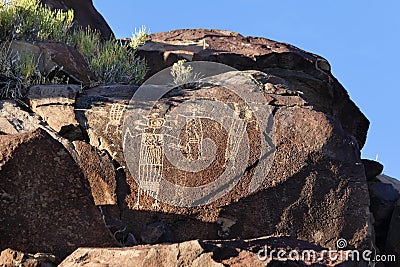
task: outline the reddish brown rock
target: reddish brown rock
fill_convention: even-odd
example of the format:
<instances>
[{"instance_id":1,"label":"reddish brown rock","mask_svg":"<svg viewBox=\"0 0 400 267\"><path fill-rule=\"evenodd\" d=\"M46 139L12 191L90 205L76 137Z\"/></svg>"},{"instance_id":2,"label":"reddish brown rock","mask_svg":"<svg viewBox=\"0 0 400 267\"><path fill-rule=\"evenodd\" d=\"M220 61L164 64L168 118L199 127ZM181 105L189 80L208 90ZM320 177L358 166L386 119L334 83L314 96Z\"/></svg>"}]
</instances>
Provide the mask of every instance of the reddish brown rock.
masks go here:
<instances>
[{"instance_id":1,"label":"reddish brown rock","mask_svg":"<svg viewBox=\"0 0 400 267\"><path fill-rule=\"evenodd\" d=\"M92 0L69 0L65 1L61 0L41 0L41 4L42 3L46 5L52 9L60 9L65 11L70 9L74 10L74 21L77 26L85 28L89 26L92 29L99 31L103 39L110 39L113 34L111 28L103 17L95 8L93 4Z\"/></svg>"},{"instance_id":2,"label":"reddish brown rock","mask_svg":"<svg viewBox=\"0 0 400 267\"><path fill-rule=\"evenodd\" d=\"M7 249L2 251L0 257L0 266L5 267L12 267L16 266L23 267L55 267L59 262L54 255L42 253L32 254L25 253L17 251L11 249Z\"/></svg>"},{"instance_id":3,"label":"reddish brown rock","mask_svg":"<svg viewBox=\"0 0 400 267\"><path fill-rule=\"evenodd\" d=\"M346 91L331 73L328 61L321 57L288 44L258 37L247 37L231 31L196 29L189 30L177 30L158 33L150 35L149 40L145 45L139 48L138 55L145 58L150 69L148 77L171 65L179 59L185 59L191 61L211 61L225 64L240 70L258 70L281 77L291 84L297 91L301 91L305 100L316 109L338 120L345 131L356 138L360 149L365 143L369 122L354 103L350 99Z\"/></svg>"},{"instance_id":4,"label":"reddish brown rock","mask_svg":"<svg viewBox=\"0 0 400 267\"><path fill-rule=\"evenodd\" d=\"M64 44L60 43L37 43L37 45L41 50L43 56L44 66L45 66L44 73L50 73L58 66L60 70L57 72L64 74L68 77L73 81L79 82L86 86L90 84L90 80L94 77L86 61L82 55L75 49ZM59 75L56 71L54 75Z\"/></svg>"},{"instance_id":5,"label":"reddish brown rock","mask_svg":"<svg viewBox=\"0 0 400 267\"><path fill-rule=\"evenodd\" d=\"M84 92L77 100L79 122L88 130L91 145L108 151L124 170L121 174L117 190L123 221L130 226L138 240L144 242L147 238L139 239L149 226L159 222L166 226L161 242L169 241L176 242L195 239L242 238L252 238L276 233L296 236L324 246L334 247L338 238L345 238L351 247L368 247L370 243L371 228L368 209L369 201L365 175L356 139L343 130L340 122L318 110L313 109L313 99L299 91L287 81L274 75L257 72L242 72L246 77L250 74L264 93L266 100L274 110L274 122L276 126L276 152L271 170L262 170L266 180L256 192L250 195L247 189L257 163L258 151L257 127L253 124L247 131L250 141L250 157L244 177L229 193L211 204L190 208L177 207L163 203L139 190L135 179L128 170L122 150L122 131L120 118L125 115L126 104L137 88L124 86L99 87ZM164 158L165 163L162 174L176 184L192 187L209 183L224 171L227 135L216 123L204 122L204 138L211 138L217 145L217 156L211 167L202 172L187 172L178 170ZM215 86L193 90L179 89L158 102L158 114L164 114L167 110L172 112L179 104L194 97L216 99L232 105L241 104L239 100L222 87ZM240 75L233 75L237 85L248 80L241 80Z\"/></svg>"},{"instance_id":6,"label":"reddish brown rock","mask_svg":"<svg viewBox=\"0 0 400 267\"><path fill-rule=\"evenodd\" d=\"M351 261L351 259L346 259L346 251L331 252L332 259L328 257L327 249L302 241L287 237L264 237L256 240L228 241L205 241L197 240L174 244L137 246L132 248L112 249L79 248L61 263L60 267L74 266L78 267L83 266L101 267L102 266L113 266L128 267L132 266L161 267L179 266L184 267L218 267L227 266L234 267L279 266L348 266L359 267L368 265L363 261ZM291 251L294 259L292 259L288 256ZM281 251L280 258L278 258L278 251ZM305 256L301 258L303 251ZM271 253L272 257L268 257Z\"/></svg>"},{"instance_id":7,"label":"reddish brown rock","mask_svg":"<svg viewBox=\"0 0 400 267\"><path fill-rule=\"evenodd\" d=\"M69 83L78 83L86 86L90 84L90 80L94 77L87 63L82 55L77 50L62 43L40 42L33 44L22 41L12 41L10 48L13 53L17 53L21 55L25 54L35 58L38 62L38 69L43 75L50 78L55 77Z\"/></svg>"},{"instance_id":8,"label":"reddish brown rock","mask_svg":"<svg viewBox=\"0 0 400 267\"><path fill-rule=\"evenodd\" d=\"M90 185L92 194L94 201L97 206L102 205L117 205L116 192L116 184L115 171L114 167L107 154L101 152L97 149L86 143L81 141L74 142L74 146L79 156L79 160L81 168L85 173Z\"/></svg>"},{"instance_id":9,"label":"reddish brown rock","mask_svg":"<svg viewBox=\"0 0 400 267\"><path fill-rule=\"evenodd\" d=\"M70 140L83 140L83 134L75 117L74 106L76 96L81 89L81 87L77 85L35 85L28 89L26 97L33 112L42 117L48 124L48 125L62 136Z\"/></svg>"},{"instance_id":10,"label":"reddish brown rock","mask_svg":"<svg viewBox=\"0 0 400 267\"><path fill-rule=\"evenodd\" d=\"M50 252L60 258L64 257L80 246L111 246L118 245L105 226L94 204L89 185L79 167L64 147L41 129L38 130L21 134L0 136L0 186L1 190L0 199L0 250L11 248L30 253L43 252Z\"/></svg>"}]
</instances>

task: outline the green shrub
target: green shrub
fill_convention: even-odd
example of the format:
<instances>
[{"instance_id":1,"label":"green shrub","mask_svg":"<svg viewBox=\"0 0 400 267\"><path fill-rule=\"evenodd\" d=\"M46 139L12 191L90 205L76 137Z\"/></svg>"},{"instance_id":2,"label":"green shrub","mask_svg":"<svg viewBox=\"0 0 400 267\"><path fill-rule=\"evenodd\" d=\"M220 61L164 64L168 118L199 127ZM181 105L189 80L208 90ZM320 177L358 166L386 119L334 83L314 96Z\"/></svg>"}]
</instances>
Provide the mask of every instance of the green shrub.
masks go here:
<instances>
[{"instance_id":1,"label":"green shrub","mask_svg":"<svg viewBox=\"0 0 400 267\"><path fill-rule=\"evenodd\" d=\"M143 28L133 36L128 44L124 44L117 40L113 39L105 41L101 41L100 34L94 30L88 29L78 29L74 31L69 40L69 44L78 49L85 58L96 78L96 81L93 81L93 85L104 83L114 83L139 84L142 82L147 70L147 68L144 60L140 59L135 55L136 49L146 41L147 35L144 28Z\"/></svg>"},{"instance_id":2,"label":"green shrub","mask_svg":"<svg viewBox=\"0 0 400 267\"><path fill-rule=\"evenodd\" d=\"M4 99L8 98L15 99L22 97L22 90L26 87L25 80L21 72L19 62L18 55L12 55L10 48L10 44L6 43L2 43L0 47L0 74L1 72L0 81L0 99Z\"/></svg>"},{"instance_id":3,"label":"green shrub","mask_svg":"<svg viewBox=\"0 0 400 267\"><path fill-rule=\"evenodd\" d=\"M98 50L101 45L101 39L100 35L97 31L93 30L88 27L89 28L83 29L78 29L73 31L68 40L67 43L72 46L78 49L85 58L90 63L92 57L94 57L94 54L97 54Z\"/></svg>"},{"instance_id":4,"label":"green shrub","mask_svg":"<svg viewBox=\"0 0 400 267\"><path fill-rule=\"evenodd\" d=\"M119 83L137 84L141 83L146 73L146 65L144 61L135 56L135 51L128 46L122 44L116 40L110 40L101 45L95 56L91 60L90 65L99 82L104 83L121 82Z\"/></svg>"},{"instance_id":5,"label":"green shrub","mask_svg":"<svg viewBox=\"0 0 400 267\"><path fill-rule=\"evenodd\" d=\"M7 3L3 3L0 10L0 22L2 30L2 35L0 36L2 40L20 40L33 41L42 40L65 41L68 32L71 28L74 15L72 10L66 12L61 10L52 11L48 8L41 5L39 0L16 0Z\"/></svg>"}]
</instances>

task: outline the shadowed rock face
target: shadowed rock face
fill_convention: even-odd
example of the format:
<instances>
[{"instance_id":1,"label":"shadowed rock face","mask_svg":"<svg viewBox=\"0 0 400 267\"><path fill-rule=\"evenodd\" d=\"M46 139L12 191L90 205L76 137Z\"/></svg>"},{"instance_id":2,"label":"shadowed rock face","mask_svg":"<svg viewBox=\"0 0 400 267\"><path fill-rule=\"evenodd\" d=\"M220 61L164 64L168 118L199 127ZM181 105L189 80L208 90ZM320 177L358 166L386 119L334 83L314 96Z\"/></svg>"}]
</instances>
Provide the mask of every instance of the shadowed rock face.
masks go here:
<instances>
[{"instance_id":1,"label":"shadowed rock face","mask_svg":"<svg viewBox=\"0 0 400 267\"><path fill-rule=\"evenodd\" d=\"M92 29L96 29L101 33L102 38L106 39L110 39L113 34L111 29L103 17L95 8L91 0L41 0L42 3L53 9L69 10L72 9L74 10L74 21L76 25L85 28L88 26Z\"/></svg>"},{"instance_id":2,"label":"shadowed rock face","mask_svg":"<svg viewBox=\"0 0 400 267\"><path fill-rule=\"evenodd\" d=\"M113 246L118 245L105 226L94 204L89 185L79 167L63 146L52 138L42 129L21 134L0 136L0 235L0 250L11 248L29 252L50 252L62 259L78 247L85 246Z\"/></svg>"}]
</instances>

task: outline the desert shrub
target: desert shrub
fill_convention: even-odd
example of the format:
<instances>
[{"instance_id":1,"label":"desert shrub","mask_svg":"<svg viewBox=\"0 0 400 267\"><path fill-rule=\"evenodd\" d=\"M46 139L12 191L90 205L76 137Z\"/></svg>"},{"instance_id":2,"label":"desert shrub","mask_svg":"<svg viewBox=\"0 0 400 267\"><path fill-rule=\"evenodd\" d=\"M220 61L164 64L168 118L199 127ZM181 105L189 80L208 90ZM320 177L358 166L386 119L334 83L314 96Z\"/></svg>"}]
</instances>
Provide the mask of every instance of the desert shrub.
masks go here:
<instances>
[{"instance_id":1,"label":"desert shrub","mask_svg":"<svg viewBox=\"0 0 400 267\"><path fill-rule=\"evenodd\" d=\"M41 73L38 68L38 59L28 54L19 55L10 51L10 40L22 40L30 42L41 41L52 41L63 42L78 49L84 57L95 76L92 86L104 83L121 83L138 84L142 82L147 70L145 61L136 57L136 49L146 41L147 33L144 27L134 33L130 42L122 43L114 39L103 41L98 32L89 28L83 29L72 29L72 22L74 18L73 11L52 10L41 5L39 0L15 0L0 3L0 39L3 43L0 48L0 98L20 98L22 89L33 84L58 83L64 83L66 79L58 77L49 78Z\"/></svg>"},{"instance_id":2,"label":"desert shrub","mask_svg":"<svg viewBox=\"0 0 400 267\"><path fill-rule=\"evenodd\" d=\"M23 81L18 70L18 66L15 58L11 56L9 45L4 42L0 47L0 74L1 72L0 79L0 99L9 98L18 98L22 96L21 91L23 85Z\"/></svg>"},{"instance_id":3,"label":"desert shrub","mask_svg":"<svg viewBox=\"0 0 400 267\"><path fill-rule=\"evenodd\" d=\"M94 57L94 54L97 54L98 50L101 45L102 41L101 40L100 33L87 27L86 29L82 29L80 28L76 30L74 30L67 40L67 44L68 44L78 49L85 58L90 63L92 57Z\"/></svg>"},{"instance_id":4,"label":"desert shrub","mask_svg":"<svg viewBox=\"0 0 400 267\"><path fill-rule=\"evenodd\" d=\"M136 57L135 51L128 46L122 44L116 40L111 40L105 42L99 49L96 55L91 60L90 65L99 82L106 83L118 82L132 84L140 84L146 73L146 65L144 61Z\"/></svg>"},{"instance_id":5,"label":"desert shrub","mask_svg":"<svg viewBox=\"0 0 400 267\"><path fill-rule=\"evenodd\" d=\"M72 10L68 11L57 10L53 11L46 7L42 6L39 0L14 0L14 1L3 3L1 6L0 12L1 40L21 40L32 41L43 40L64 41L71 28L74 15Z\"/></svg>"},{"instance_id":6,"label":"desert shrub","mask_svg":"<svg viewBox=\"0 0 400 267\"><path fill-rule=\"evenodd\" d=\"M173 84L171 85L184 88L190 88L195 87L200 84L199 83L202 77L203 76L199 73L195 73L193 70L192 66L191 66L187 64L185 65L186 60L179 60L178 62L174 63L172 67L171 68L170 73L173 79Z\"/></svg>"},{"instance_id":7,"label":"desert shrub","mask_svg":"<svg viewBox=\"0 0 400 267\"><path fill-rule=\"evenodd\" d=\"M86 29L76 29L69 39L69 44L77 48L85 58L96 78L96 81L93 81L93 85L104 83L113 83L115 82L131 84L140 84L142 81L147 71L145 61L136 57L136 49L146 41L147 35L144 28L138 32L135 33L128 44L125 44L115 39L104 41L102 41L98 32L97 32L88 28Z\"/></svg>"},{"instance_id":8,"label":"desert shrub","mask_svg":"<svg viewBox=\"0 0 400 267\"><path fill-rule=\"evenodd\" d=\"M41 59L32 54L26 53L21 54L12 52L10 48L10 43L5 42L0 45L0 99L18 99L22 97L22 92L30 86L37 84L55 84L64 83L68 81L65 77L61 77L54 75L50 76L42 74L39 69L39 60Z\"/></svg>"},{"instance_id":9,"label":"desert shrub","mask_svg":"<svg viewBox=\"0 0 400 267\"><path fill-rule=\"evenodd\" d=\"M146 27L143 26L138 30L135 29L135 31L133 34L129 44L130 47L135 50L145 43L148 37Z\"/></svg>"}]
</instances>

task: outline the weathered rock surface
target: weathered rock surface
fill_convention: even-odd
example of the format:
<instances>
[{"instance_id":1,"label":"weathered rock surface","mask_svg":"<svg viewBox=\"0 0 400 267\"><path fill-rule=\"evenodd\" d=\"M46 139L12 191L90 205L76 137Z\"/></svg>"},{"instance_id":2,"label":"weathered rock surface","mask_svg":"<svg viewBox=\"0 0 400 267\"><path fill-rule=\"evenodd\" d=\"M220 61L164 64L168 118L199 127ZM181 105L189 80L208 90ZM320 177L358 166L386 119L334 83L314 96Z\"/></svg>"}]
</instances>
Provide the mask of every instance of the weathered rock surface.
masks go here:
<instances>
[{"instance_id":1,"label":"weathered rock surface","mask_svg":"<svg viewBox=\"0 0 400 267\"><path fill-rule=\"evenodd\" d=\"M64 146L75 160L78 161L76 152L73 147L70 141L61 137L55 130L48 126L46 122L42 120L42 118L35 114L22 109L15 101L11 100L4 100L0 102L0 134L9 134L24 133L38 129L41 129L47 132L51 137L64 145Z\"/></svg>"},{"instance_id":2,"label":"weathered rock surface","mask_svg":"<svg viewBox=\"0 0 400 267\"><path fill-rule=\"evenodd\" d=\"M376 238L376 243L378 247L382 249L385 247L385 243L388 236L388 231L393 212L395 208L397 200L400 198L399 192L395 190L391 184L388 184L379 181L375 182L368 182L369 191L370 195L371 203L370 209L374 217L374 226Z\"/></svg>"},{"instance_id":3,"label":"weathered rock surface","mask_svg":"<svg viewBox=\"0 0 400 267\"><path fill-rule=\"evenodd\" d=\"M15 101L9 100L0 101L0 132L3 134L15 134L21 132L25 132L34 130L40 128L42 124L38 117L25 111L19 108Z\"/></svg>"},{"instance_id":4,"label":"weathered rock surface","mask_svg":"<svg viewBox=\"0 0 400 267\"><path fill-rule=\"evenodd\" d=\"M92 72L91 72L87 63L82 55L77 50L62 43L42 42L38 42L34 44L21 41L12 41L10 47L12 53L17 53L20 55L27 55L36 59L38 63L38 70L45 76L51 78L55 77L69 83L77 83L86 86L90 84L90 80L94 77Z\"/></svg>"},{"instance_id":5,"label":"weathered rock surface","mask_svg":"<svg viewBox=\"0 0 400 267\"><path fill-rule=\"evenodd\" d=\"M41 253L34 254L30 254L17 251L11 249L7 249L2 251L0 257L0 267L16 267L14 266L22 267L56 267L58 262L58 261L54 255Z\"/></svg>"},{"instance_id":6,"label":"weathered rock surface","mask_svg":"<svg viewBox=\"0 0 400 267\"><path fill-rule=\"evenodd\" d=\"M314 108L339 121L346 133L355 137L360 148L364 145L369 124L367 119L350 99L346 91L331 73L328 61L321 57L302 50L289 44L276 42L268 39L257 37L246 37L234 32L217 30L193 29L189 30L177 30L152 34L146 44L139 48L138 55L145 58L150 69L148 77L171 65L179 59L186 59L190 61L212 61L222 63L240 70L258 70L284 78L288 82L297 90L304 93L303 98L311 104Z\"/></svg>"},{"instance_id":7,"label":"weathered rock surface","mask_svg":"<svg viewBox=\"0 0 400 267\"><path fill-rule=\"evenodd\" d=\"M323 248L306 242L286 237L268 237L255 240L243 241L201 241L197 240L174 244L137 246L133 248L111 249L79 248L59 265L60 267L85 266L97 267L104 266L115 266L126 267L130 266L163 267L177 266L186 267L201 267L205 266L214 267L230 266L231 267L241 267L272 266L305 266L315 264L311 266L368 266L365 262L357 262L345 261L345 255L341 261L340 257L340 253L332 253L332 258L337 257L335 261L328 258L327 255L322 255ZM277 254L277 250L282 250L288 254L292 249L299 255L306 250L310 250L313 256L308 259L306 255L303 260L290 260L286 254L288 260L283 262L284 256L278 261ZM272 249L276 251L270 260L268 256ZM264 251L268 252L266 258Z\"/></svg>"},{"instance_id":8,"label":"weathered rock surface","mask_svg":"<svg viewBox=\"0 0 400 267\"><path fill-rule=\"evenodd\" d=\"M386 175L379 175L375 178L377 178L377 180L383 183L392 185L395 190L400 194L400 182L399 180Z\"/></svg>"},{"instance_id":9,"label":"weathered rock surface","mask_svg":"<svg viewBox=\"0 0 400 267\"><path fill-rule=\"evenodd\" d=\"M86 90L78 98L76 102L76 115L79 122L83 129L85 129L92 145L100 150L106 150L114 159L117 153L122 151L122 133L121 128L125 112L131 98L136 91L137 87L134 86L114 84L116 85L106 85ZM121 160L123 159L121 154L119 154Z\"/></svg>"},{"instance_id":10,"label":"weathered rock surface","mask_svg":"<svg viewBox=\"0 0 400 267\"><path fill-rule=\"evenodd\" d=\"M88 183L80 169L64 147L41 129L35 131L21 134L0 136L0 186L1 190L0 199L0 250L11 248L32 253L45 251L50 252L60 258L64 257L80 246L113 246L117 244L105 226L94 204Z\"/></svg>"},{"instance_id":11,"label":"weathered rock surface","mask_svg":"<svg viewBox=\"0 0 400 267\"><path fill-rule=\"evenodd\" d=\"M91 0L70 0L66 1L60 0L41 0L41 4L42 3L53 9L60 9L65 11L70 9L74 10L74 18L75 26L77 26L85 28L89 26L91 29L95 29L99 31L103 39L109 39L113 34L111 29L103 17L95 8Z\"/></svg>"},{"instance_id":12,"label":"weathered rock surface","mask_svg":"<svg viewBox=\"0 0 400 267\"><path fill-rule=\"evenodd\" d=\"M388 229L386 242L385 247L385 253L389 255L395 255L396 257L396 262L390 262L386 263L386 266L391 267L395 267L399 266L400 260L400 230L399 232L400 226L400 198L397 202L393 212L389 227Z\"/></svg>"},{"instance_id":13,"label":"weathered rock surface","mask_svg":"<svg viewBox=\"0 0 400 267\"><path fill-rule=\"evenodd\" d=\"M83 139L83 135L75 116L74 106L77 93L81 90L81 87L77 85L37 85L29 87L26 97L33 112L40 116L48 123L50 127L56 131L62 136L70 140L76 140Z\"/></svg>"},{"instance_id":14,"label":"weathered rock surface","mask_svg":"<svg viewBox=\"0 0 400 267\"><path fill-rule=\"evenodd\" d=\"M140 240L141 234L152 224L158 222L164 223L173 242L195 239L242 238L251 238L276 233L293 235L326 246L334 247L336 240L346 238L351 246L360 247L369 246L371 228L368 209L369 201L365 175L356 139L343 130L340 122L313 108L312 98L308 99L306 93L299 93L293 85L278 76L256 72L244 72L243 75L252 77L261 88L270 106L275 108L274 117L277 132L276 151L273 165L264 182L256 193L249 195L246 189L251 178L254 162L257 158L257 142L254 128L249 129L251 144L249 165L243 179L231 192L214 203L196 208L180 208L157 202L151 197L139 190L136 181L127 170L121 145L121 124L127 102L136 89L125 86L100 87L86 91L77 100L79 122L86 127L92 145L108 151L112 156L125 170L117 188L122 220L132 228L136 238ZM190 186L205 184L216 178L224 168L224 154L227 135L216 125L204 123L205 136L214 140L218 144L216 161L209 170L202 173L191 173L177 170L167 161L162 173L175 183ZM161 101L159 113L164 114L166 110L173 110L176 104L194 97L217 99L226 103L237 101L222 87L212 87L203 89L178 91Z\"/></svg>"},{"instance_id":15,"label":"weathered rock surface","mask_svg":"<svg viewBox=\"0 0 400 267\"><path fill-rule=\"evenodd\" d=\"M97 206L104 205L117 205L116 190L116 184L115 171L114 167L107 154L101 152L87 143L80 141L75 141L74 146L79 156L80 165L82 169L85 173L90 185L92 194L94 201Z\"/></svg>"}]
</instances>

